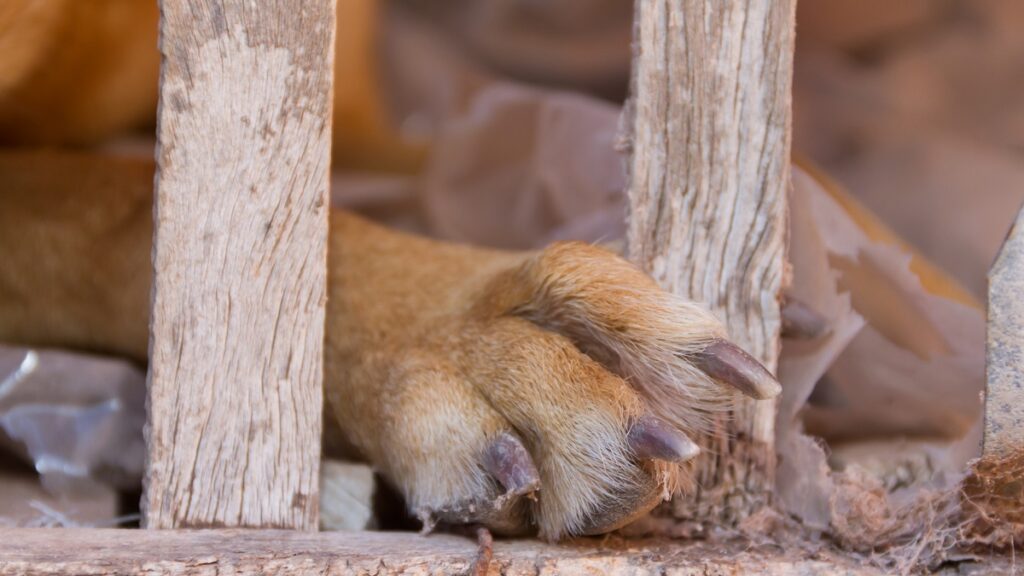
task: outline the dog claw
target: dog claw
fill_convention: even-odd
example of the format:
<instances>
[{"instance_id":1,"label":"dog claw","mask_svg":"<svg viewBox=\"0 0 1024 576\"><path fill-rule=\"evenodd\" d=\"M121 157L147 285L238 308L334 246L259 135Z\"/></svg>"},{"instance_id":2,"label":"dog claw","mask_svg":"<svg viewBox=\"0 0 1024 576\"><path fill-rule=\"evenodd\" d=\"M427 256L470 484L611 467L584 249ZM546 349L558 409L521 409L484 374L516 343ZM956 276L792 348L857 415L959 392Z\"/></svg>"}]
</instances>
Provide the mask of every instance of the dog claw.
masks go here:
<instances>
[{"instance_id":1,"label":"dog claw","mask_svg":"<svg viewBox=\"0 0 1024 576\"><path fill-rule=\"evenodd\" d=\"M643 416L634 423L627 435L629 445L635 456L641 459L660 460L671 462L684 462L697 456L701 449L684 434L675 429L665 422L653 416Z\"/></svg>"},{"instance_id":2,"label":"dog claw","mask_svg":"<svg viewBox=\"0 0 1024 576\"><path fill-rule=\"evenodd\" d=\"M782 325L782 335L787 338L802 339L813 339L823 334L828 329L828 321L822 315L802 301L786 297L781 309Z\"/></svg>"},{"instance_id":3,"label":"dog claw","mask_svg":"<svg viewBox=\"0 0 1024 576\"><path fill-rule=\"evenodd\" d=\"M521 495L536 491L540 485L540 478L536 467L528 451L517 437L504 431L492 441L486 450L483 457L483 464L485 468L506 490L508 494Z\"/></svg>"},{"instance_id":4,"label":"dog claw","mask_svg":"<svg viewBox=\"0 0 1024 576\"><path fill-rule=\"evenodd\" d=\"M771 373L758 361L736 345L724 340L716 340L695 357L694 363L711 378L729 385L750 397L759 400L773 398L781 392L781 386Z\"/></svg>"}]
</instances>

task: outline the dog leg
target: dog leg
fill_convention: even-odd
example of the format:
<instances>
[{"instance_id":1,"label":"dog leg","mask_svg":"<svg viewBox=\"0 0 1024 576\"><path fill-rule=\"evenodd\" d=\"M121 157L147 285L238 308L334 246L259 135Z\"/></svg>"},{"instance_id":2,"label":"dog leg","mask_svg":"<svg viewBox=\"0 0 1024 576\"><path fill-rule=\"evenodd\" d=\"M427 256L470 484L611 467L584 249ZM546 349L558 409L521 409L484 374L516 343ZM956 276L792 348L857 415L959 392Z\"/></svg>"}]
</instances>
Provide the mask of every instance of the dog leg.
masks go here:
<instances>
[{"instance_id":1,"label":"dog leg","mask_svg":"<svg viewBox=\"0 0 1024 576\"><path fill-rule=\"evenodd\" d=\"M581 243L558 243L538 252L505 252L439 242L392 231L337 210L330 218L325 357L325 390L328 430L378 469L427 523L481 524L501 534L538 531L547 539L611 531L648 511L665 496L688 485L687 462L699 452L691 439L701 433L709 415L726 407L733 396L723 384L759 399L775 396L780 386L758 363L729 342L720 323L700 306L666 293L636 267L608 251ZM52 153L6 153L0 156L0 177L6 186L0 198L0 341L101 350L146 360L151 238L152 163Z\"/></svg>"}]
</instances>

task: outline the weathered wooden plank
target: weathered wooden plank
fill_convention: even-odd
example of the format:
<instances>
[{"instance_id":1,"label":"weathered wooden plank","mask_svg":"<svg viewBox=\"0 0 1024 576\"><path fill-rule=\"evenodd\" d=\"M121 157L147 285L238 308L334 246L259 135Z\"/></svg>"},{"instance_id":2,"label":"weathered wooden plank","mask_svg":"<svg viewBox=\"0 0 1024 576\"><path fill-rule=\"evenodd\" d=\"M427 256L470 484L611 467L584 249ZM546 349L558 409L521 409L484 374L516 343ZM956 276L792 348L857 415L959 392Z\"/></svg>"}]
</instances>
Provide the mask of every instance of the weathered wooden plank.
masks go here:
<instances>
[{"instance_id":1,"label":"weathered wooden plank","mask_svg":"<svg viewBox=\"0 0 1024 576\"><path fill-rule=\"evenodd\" d=\"M1022 208L989 274L987 336L987 389L985 403L984 452L986 456L1001 457L1016 453L1024 453L1024 298L1024 212Z\"/></svg>"},{"instance_id":2,"label":"weathered wooden plank","mask_svg":"<svg viewBox=\"0 0 1024 576\"><path fill-rule=\"evenodd\" d=\"M774 371L779 351L780 316L778 298L785 276L786 192L789 180L792 66L795 0L753 1L652 0L636 3L632 96L624 117L624 144L630 152L629 220L627 239L629 256L672 291L706 303L724 320L733 339ZM700 466L700 493L678 510L704 518L735 519L763 504L769 495L774 464L773 441L774 402L739 399L732 422L722 419Z\"/></svg>"},{"instance_id":3,"label":"weathered wooden plank","mask_svg":"<svg viewBox=\"0 0 1024 576\"><path fill-rule=\"evenodd\" d=\"M183 575L284 574L468 574L479 549L472 540L446 535L421 536L409 533L315 533L239 530L181 531L54 529L0 529L0 575L67 574L176 574ZM631 575L640 574L702 575L707 574L821 574L865 575L882 573L821 552L813 559L799 552L780 553L777 546L766 546L759 550L743 543L725 544L682 543L677 541L628 541L612 540L585 540L564 545L548 545L533 540L497 541L486 574L560 575L587 574Z\"/></svg>"},{"instance_id":4,"label":"weathered wooden plank","mask_svg":"<svg viewBox=\"0 0 1024 576\"><path fill-rule=\"evenodd\" d=\"M315 529L317 525L317 487L320 446L327 225L334 17L334 0L310 0L299 3L256 3L239 0L161 0L161 81L156 182L154 276L149 383L149 461L146 476L145 525L156 528L191 526L252 526Z\"/></svg>"}]
</instances>

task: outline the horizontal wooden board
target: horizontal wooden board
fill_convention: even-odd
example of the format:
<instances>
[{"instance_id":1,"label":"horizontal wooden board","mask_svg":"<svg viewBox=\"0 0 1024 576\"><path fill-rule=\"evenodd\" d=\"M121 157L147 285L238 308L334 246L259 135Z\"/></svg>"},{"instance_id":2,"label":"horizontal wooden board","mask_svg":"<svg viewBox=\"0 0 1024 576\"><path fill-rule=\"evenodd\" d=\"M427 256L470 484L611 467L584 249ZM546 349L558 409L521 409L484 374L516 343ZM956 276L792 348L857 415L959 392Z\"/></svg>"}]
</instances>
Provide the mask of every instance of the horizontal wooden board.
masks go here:
<instances>
[{"instance_id":1,"label":"horizontal wooden board","mask_svg":"<svg viewBox=\"0 0 1024 576\"><path fill-rule=\"evenodd\" d=\"M218 574L467 574L477 556L478 548L474 540L448 535L421 536L413 533L309 533L268 530L167 530L161 531L94 529L0 529L0 575L53 574L164 574L187 575ZM487 574L671 574L675 575L720 574L882 574L840 559L811 558L797 553L781 555L777 546L719 545L673 541L628 541L611 538L578 541L562 545L545 544L535 540L497 541Z\"/></svg>"}]
</instances>

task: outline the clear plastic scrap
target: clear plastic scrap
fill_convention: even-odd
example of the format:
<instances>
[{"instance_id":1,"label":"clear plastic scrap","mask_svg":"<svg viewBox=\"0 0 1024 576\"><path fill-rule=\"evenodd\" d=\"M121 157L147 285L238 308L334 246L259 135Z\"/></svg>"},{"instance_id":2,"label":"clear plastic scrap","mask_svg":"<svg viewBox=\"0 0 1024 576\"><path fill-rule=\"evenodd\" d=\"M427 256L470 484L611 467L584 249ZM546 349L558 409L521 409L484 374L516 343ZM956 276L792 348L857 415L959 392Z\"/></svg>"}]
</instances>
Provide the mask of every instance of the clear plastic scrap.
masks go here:
<instances>
[{"instance_id":1,"label":"clear plastic scrap","mask_svg":"<svg viewBox=\"0 0 1024 576\"><path fill-rule=\"evenodd\" d=\"M87 488L91 484L98 483L117 488L137 488L140 484L144 463L145 445L143 435L145 420L145 372L126 360L60 351L51 351L0 345L0 445L25 459L34 466L46 487L53 491L64 492Z\"/></svg>"}]
</instances>

